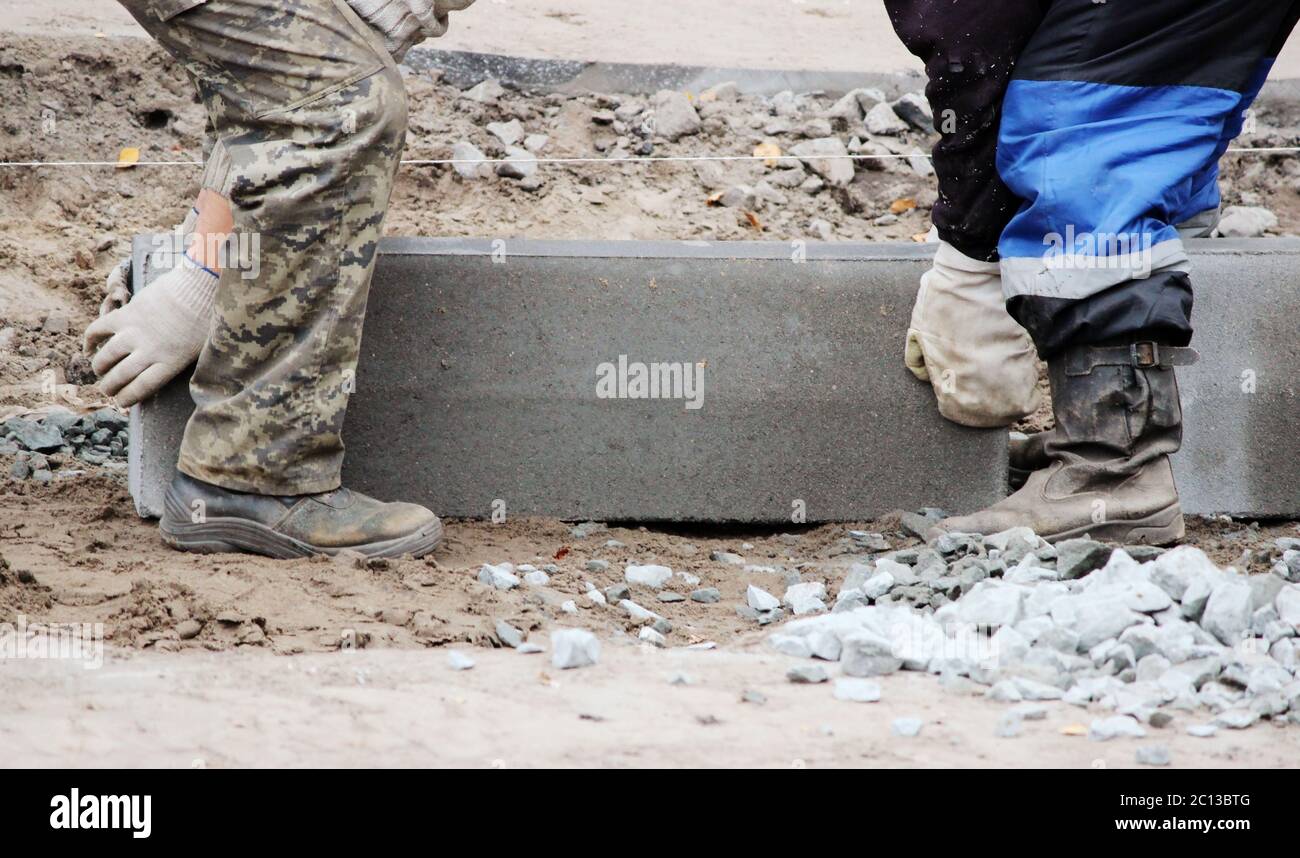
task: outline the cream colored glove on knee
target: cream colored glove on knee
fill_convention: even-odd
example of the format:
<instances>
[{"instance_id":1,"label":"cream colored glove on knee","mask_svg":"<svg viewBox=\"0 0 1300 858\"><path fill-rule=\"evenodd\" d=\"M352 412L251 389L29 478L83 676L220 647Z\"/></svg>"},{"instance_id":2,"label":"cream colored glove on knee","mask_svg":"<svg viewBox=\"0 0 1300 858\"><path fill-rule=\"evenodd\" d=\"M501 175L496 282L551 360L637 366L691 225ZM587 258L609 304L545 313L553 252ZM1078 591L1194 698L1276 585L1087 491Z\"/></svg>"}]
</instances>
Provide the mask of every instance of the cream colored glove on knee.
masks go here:
<instances>
[{"instance_id":1,"label":"cream colored glove on knee","mask_svg":"<svg viewBox=\"0 0 1300 858\"><path fill-rule=\"evenodd\" d=\"M379 32L395 62L401 62L411 47L429 38L435 38L445 34L448 28L450 12L466 9L475 0L347 0L350 7L364 20Z\"/></svg>"},{"instance_id":2,"label":"cream colored glove on knee","mask_svg":"<svg viewBox=\"0 0 1300 858\"><path fill-rule=\"evenodd\" d=\"M907 367L921 380L931 382L942 416L961 425L985 428L1009 425L1035 411L1039 405L1037 355L1028 333L1006 312L998 263L979 262L964 255L945 242L941 243L932 269L923 276L908 331L905 358Z\"/></svg>"},{"instance_id":3,"label":"cream colored glove on knee","mask_svg":"<svg viewBox=\"0 0 1300 858\"><path fill-rule=\"evenodd\" d=\"M207 338L213 317L213 306L219 277L183 256L180 264L132 297L128 303L93 322L85 332L83 344L94 371L100 378L98 388L124 407L129 407L151 396L188 367L198 356Z\"/></svg>"}]
</instances>

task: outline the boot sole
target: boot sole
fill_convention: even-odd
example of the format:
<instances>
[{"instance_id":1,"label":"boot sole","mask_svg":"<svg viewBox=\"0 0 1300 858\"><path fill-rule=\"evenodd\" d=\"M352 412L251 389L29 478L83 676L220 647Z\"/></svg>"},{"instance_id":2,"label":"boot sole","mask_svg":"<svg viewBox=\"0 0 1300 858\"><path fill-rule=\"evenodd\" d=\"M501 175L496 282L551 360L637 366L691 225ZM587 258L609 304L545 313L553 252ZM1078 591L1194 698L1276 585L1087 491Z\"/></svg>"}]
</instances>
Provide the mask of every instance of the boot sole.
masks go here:
<instances>
[{"instance_id":1,"label":"boot sole","mask_svg":"<svg viewBox=\"0 0 1300 858\"><path fill-rule=\"evenodd\" d=\"M164 543L177 550L201 554L224 553L250 553L278 559L296 559L322 555L332 556L345 551L354 551L368 558L394 558L409 554L417 558L429 553L440 544L443 534L443 524L437 519L414 533L394 539L352 546L329 547L313 545L275 531L255 521L237 518L211 518L202 523L191 523L183 510L175 510L172 498L168 496L165 502L165 511L159 526Z\"/></svg>"},{"instance_id":2,"label":"boot sole","mask_svg":"<svg viewBox=\"0 0 1300 858\"><path fill-rule=\"evenodd\" d=\"M1164 546L1180 541L1185 535L1185 522L1179 503L1144 518L1090 525L1041 537L1050 543L1076 538L1086 537L1099 541L1123 544L1138 544Z\"/></svg>"}]
</instances>

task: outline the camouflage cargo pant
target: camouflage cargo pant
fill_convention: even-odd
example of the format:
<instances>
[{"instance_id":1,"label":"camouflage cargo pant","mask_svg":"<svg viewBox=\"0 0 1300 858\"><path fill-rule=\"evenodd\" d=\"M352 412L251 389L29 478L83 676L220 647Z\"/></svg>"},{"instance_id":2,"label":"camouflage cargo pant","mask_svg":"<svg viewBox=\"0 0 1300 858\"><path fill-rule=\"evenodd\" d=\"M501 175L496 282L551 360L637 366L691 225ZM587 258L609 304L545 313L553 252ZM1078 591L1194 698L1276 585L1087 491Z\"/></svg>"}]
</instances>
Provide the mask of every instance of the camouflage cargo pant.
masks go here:
<instances>
[{"instance_id":1,"label":"camouflage cargo pant","mask_svg":"<svg viewBox=\"0 0 1300 858\"><path fill-rule=\"evenodd\" d=\"M358 356L368 292L379 238L406 135L406 95L401 77L377 35L341 0L120 0L139 22L195 79L217 137L202 184L231 200L237 234L258 239L257 277L229 265L223 272L216 300L216 317L190 384L196 409L185 430L178 466L186 475L230 489L268 494L307 494L338 488L343 454L342 429Z\"/></svg>"}]
</instances>

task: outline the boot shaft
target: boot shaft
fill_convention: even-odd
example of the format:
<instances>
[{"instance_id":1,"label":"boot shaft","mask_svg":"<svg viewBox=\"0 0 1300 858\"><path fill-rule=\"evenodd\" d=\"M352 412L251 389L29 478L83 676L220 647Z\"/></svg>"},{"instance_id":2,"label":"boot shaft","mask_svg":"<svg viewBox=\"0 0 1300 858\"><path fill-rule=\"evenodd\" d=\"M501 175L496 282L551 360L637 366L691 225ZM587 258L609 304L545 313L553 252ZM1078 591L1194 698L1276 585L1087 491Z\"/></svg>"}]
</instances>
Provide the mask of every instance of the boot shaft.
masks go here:
<instances>
[{"instance_id":1,"label":"boot shaft","mask_svg":"<svg viewBox=\"0 0 1300 858\"><path fill-rule=\"evenodd\" d=\"M1178 451L1182 441L1182 415L1175 366L1193 363L1196 353L1190 349L1165 347L1150 342L1127 345L1080 346L1064 351L1048 362L1056 426L1055 435L1046 442L1050 454L1069 452L1089 460L1140 458L1139 466L1154 457Z\"/></svg>"}]
</instances>

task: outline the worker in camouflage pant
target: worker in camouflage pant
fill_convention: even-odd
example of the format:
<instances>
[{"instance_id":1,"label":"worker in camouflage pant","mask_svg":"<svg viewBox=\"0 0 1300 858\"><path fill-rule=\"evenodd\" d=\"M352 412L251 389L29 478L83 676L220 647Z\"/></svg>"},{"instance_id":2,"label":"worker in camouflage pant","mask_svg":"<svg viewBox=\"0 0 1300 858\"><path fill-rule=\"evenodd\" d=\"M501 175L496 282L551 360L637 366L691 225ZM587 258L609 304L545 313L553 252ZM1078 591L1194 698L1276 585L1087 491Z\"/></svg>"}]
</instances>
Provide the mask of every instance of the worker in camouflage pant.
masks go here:
<instances>
[{"instance_id":1,"label":"worker in camouflage pant","mask_svg":"<svg viewBox=\"0 0 1300 858\"><path fill-rule=\"evenodd\" d=\"M396 62L416 41L446 31L448 11L469 6L466 0L120 0L136 19L191 74L207 108L217 141L207 162L198 203L183 229L189 245L180 265L122 306L120 294L87 331L86 344L103 389L125 406L148 398L198 357L190 388L197 407L186 428L176 478L168 492L161 530L167 543L187 551L246 551L287 558L350 549L372 556L421 555L435 548L443 528L434 513L413 504L383 503L340 487L343 423L358 357L370 278L406 133L406 95ZM231 232L257 240L257 267L247 270L225 266L212 238Z\"/></svg>"}]
</instances>

